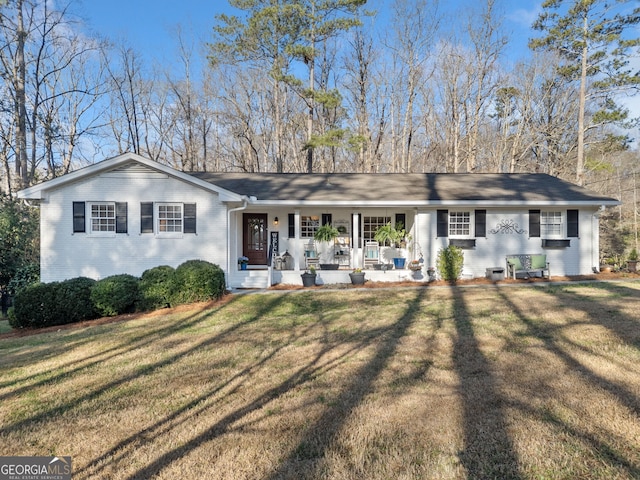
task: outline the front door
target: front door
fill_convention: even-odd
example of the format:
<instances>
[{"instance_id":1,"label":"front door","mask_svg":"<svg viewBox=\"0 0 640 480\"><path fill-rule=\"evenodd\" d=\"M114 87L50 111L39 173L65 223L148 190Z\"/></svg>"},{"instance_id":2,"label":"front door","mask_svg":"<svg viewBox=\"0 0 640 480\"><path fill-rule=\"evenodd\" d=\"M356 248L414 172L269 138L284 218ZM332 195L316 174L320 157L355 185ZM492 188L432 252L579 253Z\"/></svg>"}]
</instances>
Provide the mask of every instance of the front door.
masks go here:
<instances>
[{"instance_id":1,"label":"front door","mask_svg":"<svg viewBox=\"0 0 640 480\"><path fill-rule=\"evenodd\" d=\"M243 213L243 255L249 258L249 264L256 265L267 265L268 241L267 214L251 213Z\"/></svg>"}]
</instances>

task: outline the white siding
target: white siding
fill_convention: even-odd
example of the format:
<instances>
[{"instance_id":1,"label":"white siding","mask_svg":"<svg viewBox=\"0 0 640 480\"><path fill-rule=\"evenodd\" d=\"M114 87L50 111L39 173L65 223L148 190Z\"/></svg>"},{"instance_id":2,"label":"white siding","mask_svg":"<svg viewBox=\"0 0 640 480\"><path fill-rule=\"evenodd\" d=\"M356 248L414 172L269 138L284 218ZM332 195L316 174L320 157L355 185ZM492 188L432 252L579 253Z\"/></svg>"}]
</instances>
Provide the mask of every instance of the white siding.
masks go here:
<instances>
[{"instance_id":1,"label":"white siding","mask_svg":"<svg viewBox=\"0 0 640 480\"><path fill-rule=\"evenodd\" d=\"M171 177L136 166L106 173L50 192L41 205L41 269L43 282L57 281L82 276L98 279L116 274L127 273L138 276L145 270L158 265L168 265L176 267L188 259L201 259L217 264L226 271L227 255L226 208L218 199L217 195ZM164 202L197 203L197 234L184 234L179 238L163 238L154 234L140 234L140 202ZM72 206L74 201L84 202L99 201L128 202L128 234L114 234L108 237L93 236L87 233L73 233L73 219Z\"/></svg>"}]
</instances>

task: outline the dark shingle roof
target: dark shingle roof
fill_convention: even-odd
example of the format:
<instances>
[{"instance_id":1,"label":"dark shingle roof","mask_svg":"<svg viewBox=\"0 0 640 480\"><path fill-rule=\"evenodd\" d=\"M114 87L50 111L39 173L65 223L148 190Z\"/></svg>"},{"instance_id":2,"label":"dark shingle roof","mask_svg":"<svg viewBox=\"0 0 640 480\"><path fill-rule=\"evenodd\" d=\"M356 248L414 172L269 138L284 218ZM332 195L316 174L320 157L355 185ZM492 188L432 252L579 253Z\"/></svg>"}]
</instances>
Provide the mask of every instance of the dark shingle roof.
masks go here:
<instances>
[{"instance_id":1,"label":"dark shingle roof","mask_svg":"<svg viewBox=\"0 0 640 480\"><path fill-rule=\"evenodd\" d=\"M511 203L544 204L548 203L617 204L617 200L596 193L561 179L544 174L343 174L214 173L198 172L190 175L237 194L256 197L260 201L270 202L331 203L335 202L361 204L405 203L426 204L477 202L502 204Z\"/></svg>"}]
</instances>

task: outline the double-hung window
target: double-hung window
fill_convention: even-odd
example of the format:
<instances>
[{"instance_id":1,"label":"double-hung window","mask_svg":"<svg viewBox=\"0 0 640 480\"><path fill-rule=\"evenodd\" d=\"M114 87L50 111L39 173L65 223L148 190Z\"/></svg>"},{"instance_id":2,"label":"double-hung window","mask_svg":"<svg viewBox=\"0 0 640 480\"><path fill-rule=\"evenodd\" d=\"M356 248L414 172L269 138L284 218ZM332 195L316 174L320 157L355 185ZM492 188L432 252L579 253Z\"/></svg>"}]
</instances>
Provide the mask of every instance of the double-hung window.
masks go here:
<instances>
[{"instance_id":1,"label":"double-hung window","mask_svg":"<svg viewBox=\"0 0 640 480\"><path fill-rule=\"evenodd\" d=\"M451 211L449 214L449 233L448 231L450 237L470 236L471 234L470 222L471 220L470 212Z\"/></svg>"},{"instance_id":2,"label":"double-hung window","mask_svg":"<svg viewBox=\"0 0 640 480\"><path fill-rule=\"evenodd\" d=\"M90 203L90 231L92 234L109 233L116 233L116 212L115 203L111 202L105 202L103 203Z\"/></svg>"},{"instance_id":3,"label":"double-hung window","mask_svg":"<svg viewBox=\"0 0 640 480\"><path fill-rule=\"evenodd\" d=\"M180 203L160 203L158 206L158 233L183 233L183 205Z\"/></svg>"},{"instance_id":4,"label":"double-hung window","mask_svg":"<svg viewBox=\"0 0 640 480\"><path fill-rule=\"evenodd\" d=\"M316 215L317 216L301 216L301 238L313 238L316 232L320 225L320 217Z\"/></svg>"},{"instance_id":5,"label":"double-hung window","mask_svg":"<svg viewBox=\"0 0 640 480\"><path fill-rule=\"evenodd\" d=\"M378 228L386 225L391 222L391 217L387 216L363 216L363 241L373 241Z\"/></svg>"},{"instance_id":6,"label":"double-hung window","mask_svg":"<svg viewBox=\"0 0 640 480\"><path fill-rule=\"evenodd\" d=\"M543 238L556 238L564 236L562 211L540 211L540 220L541 234Z\"/></svg>"}]
</instances>

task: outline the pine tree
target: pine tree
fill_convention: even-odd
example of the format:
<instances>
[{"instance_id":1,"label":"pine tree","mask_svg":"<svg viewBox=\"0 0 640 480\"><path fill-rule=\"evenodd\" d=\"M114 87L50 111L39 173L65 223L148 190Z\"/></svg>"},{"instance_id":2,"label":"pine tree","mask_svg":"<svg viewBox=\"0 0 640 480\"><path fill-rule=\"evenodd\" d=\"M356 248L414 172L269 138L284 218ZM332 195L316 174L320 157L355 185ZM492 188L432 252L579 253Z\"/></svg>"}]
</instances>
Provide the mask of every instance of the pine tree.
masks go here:
<instances>
[{"instance_id":1,"label":"pine tree","mask_svg":"<svg viewBox=\"0 0 640 480\"><path fill-rule=\"evenodd\" d=\"M596 125L615 123L624 123L629 113L615 101L615 96L630 88L640 88L640 72L634 72L630 65L630 58L638 53L640 39L632 36L634 26L640 23L640 8L635 0L547 0L542 3L543 11L533 25L534 29L544 33L543 37L530 40L531 49L545 49L555 52L563 61L557 68L558 74L568 82L579 82L576 181L583 186L585 174L585 133ZM597 102L598 109L587 122L585 114L588 102Z\"/></svg>"}]
</instances>

